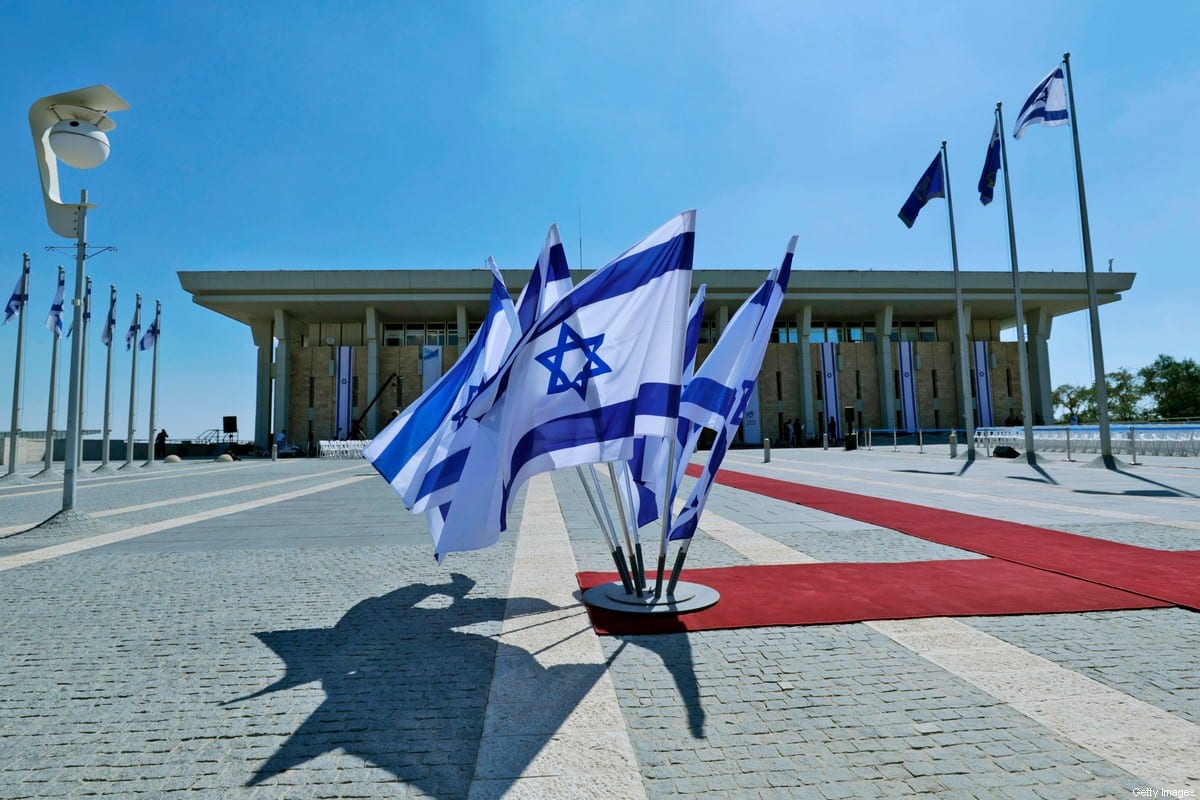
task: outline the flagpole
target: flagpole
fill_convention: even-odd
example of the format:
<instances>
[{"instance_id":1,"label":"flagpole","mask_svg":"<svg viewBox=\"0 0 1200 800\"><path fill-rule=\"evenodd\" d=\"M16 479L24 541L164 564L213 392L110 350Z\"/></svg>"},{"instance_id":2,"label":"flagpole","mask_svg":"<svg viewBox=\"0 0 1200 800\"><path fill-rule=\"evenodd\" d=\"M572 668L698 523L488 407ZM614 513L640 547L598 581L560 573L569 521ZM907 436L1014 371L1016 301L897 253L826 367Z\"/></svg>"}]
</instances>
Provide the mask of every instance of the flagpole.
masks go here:
<instances>
[{"instance_id":1,"label":"flagpole","mask_svg":"<svg viewBox=\"0 0 1200 800\"><path fill-rule=\"evenodd\" d=\"M126 442L125 462L120 469L131 466L133 458L136 402L136 378L137 372L138 338L135 330L133 337L131 364L130 395L128 414L128 430ZM140 316L141 296L138 292L135 303L135 323L139 323L136 330L140 332Z\"/></svg>"},{"instance_id":2,"label":"flagpole","mask_svg":"<svg viewBox=\"0 0 1200 800\"><path fill-rule=\"evenodd\" d=\"M644 583L644 578L638 578L642 571L636 557L634 544L629 535L628 529L623 526L623 533L628 551L628 570L634 591L638 597L642 597L642 587ZM588 467L596 495L603 507L609 525L613 530L613 537L620 543L605 501L596 469L594 464L589 464Z\"/></svg>"},{"instance_id":3,"label":"flagpole","mask_svg":"<svg viewBox=\"0 0 1200 800\"><path fill-rule=\"evenodd\" d=\"M1022 299L1011 197L1009 170L1003 133L1004 129L1001 103L997 102L995 112L997 123L1001 132L1001 166L1004 178L1007 220L1017 333L1019 378L1023 412L1025 455L1027 462L1032 465L1037 463L1033 434L1033 416L1034 410L1032 406L1027 362L1028 360Z\"/></svg>"},{"instance_id":4,"label":"flagpole","mask_svg":"<svg viewBox=\"0 0 1200 800\"><path fill-rule=\"evenodd\" d=\"M606 507L603 520L600 509L584 474L582 466L577 466L576 471L580 480L602 533L607 542L616 568L626 594L633 594L633 587L629 575L623 552L614 531L609 532L612 524ZM609 522L606 526L605 519Z\"/></svg>"},{"instance_id":5,"label":"flagpole","mask_svg":"<svg viewBox=\"0 0 1200 800\"><path fill-rule=\"evenodd\" d=\"M1088 219L1078 131L1078 118L1076 113L1072 80L1069 60L1070 54L1066 52L1063 57L1073 141L1085 269L1095 384L1095 394L1100 438L1101 458L1107 467L1113 468L1115 464L1112 450L1107 396L1106 377L1104 369L1102 346L1089 223Z\"/></svg>"},{"instance_id":6,"label":"flagpole","mask_svg":"<svg viewBox=\"0 0 1200 800\"><path fill-rule=\"evenodd\" d=\"M161 309L161 301L156 300L156 311L153 323L154 331L150 396L148 442L148 458L142 467L151 467L155 465L155 455L154 448L157 431L156 424L156 398L157 376L158 350L157 341L159 336Z\"/></svg>"},{"instance_id":7,"label":"flagpole","mask_svg":"<svg viewBox=\"0 0 1200 800\"><path fill-rule=\"evenodd\" d=\"M26 252L23 256L23 262L19 306L16 350L14 374L12 413L10 427L8 470L5 477L8 478L15 475L16 467L21 406L21 390L25 319L28 296L30 268L30 257Z\"/></svg>"},{"instance_id":8,"label":"flagpole","mask_svg":"<svg viewBox=\"0 0 1200 800\"><path fill-rule=\"evenodd\" d=\"M959 362L960 387L968 461L975 455L974 434L974 410L971 403L971 379L967 346L967 337L965 321L965 312L959 265L948 162L947 143L944 139L941 144L942 164L945 177L945 190L947 203L954 282L957 348L960 356Z\"/></svg>"},{"instance_id":9,"label":"flagpole","mask_svg":"<svg viewBox=\"0 0 1200 800\"><path fill-rule=\"evenodd\" d=\"M57 327L51 330L52 336L52 351L49 382L49 391L44 459L43 460L43 470L33 477L49 478L56 477L52 467L53 461L54 428L57 382L57 368L59 349L59 333ZM58 268L58 279L61 284L65 279L65 271L61 264Z\"/></svg>"},{"instance_id":10,"label":"flagpole","mask_svg":"<svg viewBox=\"0 0 1200 800\"><path fill-rule=\"evenodd\" d=\"M630 526L626 512L626 504L622 497L622 493L617 481L616 472L612 462L608 462L608 468L614 496L614 501L618 508L618 518L628 540L630 528L633 527L635 543L635 562L634 571L631 578L636 596L641 597L644 583L644 569L641 554L641 544L637 537L637 525Z\"/></svg>"},{"instance_id":11,"label":"flagpole","mask_svg":"<svg viewBox=\"0 0 1200 800\"><path fill-rule=\"evenodd\" d=\"M81 334L82 338L80 366L82 383L80 389L80 422L78 434L77 461L77 467L82 469L83 453L83 441L85 422L86 394L86 380L87 334L89 327L91 311L91 302L92 280L89 275L86 279L86 286L84 298L84 309Z\"/></svg>"},{"instance_id":12,"label":"flagpole","mask_svg":"<svg viewBox=\"0 0 1200 800\"><path fill-rule=\"evenodd\" d=\"M63 512L72 511L75 505L80 421L82 338L78 336L72 343L69 375L67 421L67 438L64 455ZM81 331L83 310L82 301L85 286L86 238L87 204L87 189L81 189L80 202L76 208L77 218L77 228L75 284L72 294L73 326Z\"/></svg>"},{"instance_id":13,"label":"flagpole","mask_svg":"<svg viewBox=\"0 0 1200 800\"><path fill-rule=\"evenodd\" d=\"M102 453L102 463L94 472L109 472L111 424L112 373L113 346L112 339L113 331L110 327L109 317L106 316L105 327L109 329L106 360L105 395L103 416ZM110 284L110 316L115 313L116 288Z\"/></svg>"}]
</instances>

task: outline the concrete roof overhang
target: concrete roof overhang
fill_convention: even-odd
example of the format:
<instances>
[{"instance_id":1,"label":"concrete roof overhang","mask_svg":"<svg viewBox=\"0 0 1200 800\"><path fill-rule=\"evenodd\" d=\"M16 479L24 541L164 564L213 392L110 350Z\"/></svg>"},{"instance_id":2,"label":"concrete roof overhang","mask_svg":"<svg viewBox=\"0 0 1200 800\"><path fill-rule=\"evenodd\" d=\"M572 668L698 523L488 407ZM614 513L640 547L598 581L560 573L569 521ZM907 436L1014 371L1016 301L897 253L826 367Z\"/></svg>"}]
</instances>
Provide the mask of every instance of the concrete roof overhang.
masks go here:
<instances>
[{"instance_id":1,"label":"concrete roof overhang","mask_svg":"<svg viewBox=\"0 0 1200 800\"><path fill-rule=\"evenodd\" d=\"M452 321L460 304L474 321L482 317L487 304L491 282L488 270L436 269L327 269L323 270L233 271L179 271L180 283L197 304L244 324L272 318L278 308L304 323L345 322L362 319L365 307L374 307L380 321ZM954 274L947 270L809 270L796 267L778 319L793 320L807 304L813 306L814 319L829 321L870 320L884 306L890 304L897 319L941 319L954 317ZM1084 272L1021 272L1022 303L1027 313L1038 308L1055 317L1088 308ZM1014 324L1011 271L960 271L964 299L974 318L1000 320L1006 327ZM708 284L706 316L713 316L722 304L734 309L764 280L767 270L733 269L694 270L693 285ZM1133 284L1135 273L1095 273L1098 304L1116 302ZM506 270L502 274L515 299L528 277L528 270ZM578 270L574 275L576 282L584 277Z\"/></svg>"}]
</instances>

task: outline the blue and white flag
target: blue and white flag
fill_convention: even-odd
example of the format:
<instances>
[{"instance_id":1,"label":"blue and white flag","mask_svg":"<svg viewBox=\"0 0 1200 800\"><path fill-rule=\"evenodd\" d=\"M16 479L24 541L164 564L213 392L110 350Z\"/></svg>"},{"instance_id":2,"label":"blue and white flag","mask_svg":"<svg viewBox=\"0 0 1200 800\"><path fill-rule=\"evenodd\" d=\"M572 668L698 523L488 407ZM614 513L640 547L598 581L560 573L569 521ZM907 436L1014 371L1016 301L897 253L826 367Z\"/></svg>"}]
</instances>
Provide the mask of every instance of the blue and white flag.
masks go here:
<instances>
[{"instance_id":1,"label":"blue and white flag","mask_svg":"<svg viewBox=\"0 0 1200 800\"><path fill-rule=\"evenodd\" d=\"M980 427L992 427L994 423L992 408L992 397L990 388L988 347L986 341L974 341L972 345L974 360L974 375Z\"/></svg>"},{"instance_id":2,"label":"blue and white flag","mask_svg":"<svg viewBox=\"0 0 1200 800\"><path fill-rule=\"evenodd\" d=\"M63 329L62 318L65 295L65 279L64 272L60 266L59 272L57 288L48 316L45 323L46 328L54 333L57 337L61 337Z\"/></svg>"},{"instance_id":3,"label":"blue and white flag","mask_svg":"<svg viewBox=\"0 0 1200 800\"><path fill-rule=\"evenodd\" d=\"M907 227L911 228L921 210L931 198L945 197L944 176L941 153L939 152L922 176L899 211L898 216Z\"/></svg>"},{"instance_id":4,"label":"blue and white flag","mask_svg":"<svg viewBox=\"0 0 1200 800\"><path fill-rule=\"evenodd\" d=\"M986 205L993 201L997 175L1001 166L1001 134L998 118L994 124L993 133L988 147L982 172L978 185L981 204Z\"/></svg>"},{"instance_id":5,"label":"blue and white flag","mask_svg":"<svg viewBox=\"0 0 1200 800\"><path fill-rule=\"evenodd\" d=\"M621 464L618 474L630 490L629 495L633 504L629 518L635 520L638 528L659 520L661 509L673 503L687 463L698 441L699 429L681 414L676 429L674 459L669 490L664 493L664 485L667 477L671 443L669 439L661 437L643 437L635 440L633 457ZM690 384L693 379L700 335L703 320L706 285L701 285L689 308L682 380L684 387L680 403L685 402Z\"/></svg>"},{"instance_id":6,"label":"blue and white flag","mask_svg":"<svg viewBox=\"0 0 1200 800\"><path fill-rule=\"evenodd\" d=\"M91 318L91 309L92 287L91 279L89 277L87 280L83 306L83 318L84 328L86 328ZM74 329L74 319L72 319L71 326L67 331L66 335L69 339L73 333Z\"/></svg>"},{"instance_id":7,"label":"blue and white flag","mask_svg":"<svg viewBox=\"0 0 1200 800\"><path fill-rule=\"evenodd\" d=\"M161 314L161 308L156 306L156 313L154 319L141 339L139 343L139 350L144 351L155 347L157 339L160 332Z\"/></svg>"},{"instance_id":8,"label":"blue and white flag","mask_svg":"<svg viewBox=\"0 0 1200 800\"><path fill-rule=\"evenodd\" d=\"M506 527L506 513L517 490L534 474L565 467L631 458L636 436L673 436L677 420L695 231L695 211L687 211L671 220L606 266L598 270L564 296L522 336L495 380L484 386L468 412L481 423L460 475L463 485L472 487L472 496L451 503L437 548L438 555L491 546Z\"/></svg>"},{"instance_id":9,"label":"blue and white flag","mask_svg":"<svg viewBox=\"0 0 1200 800\"><path fill-rule=\"evenodd\" d=\"M335 353L335 400L334 407L335 439L342 440L350 438L353 414L353 388L354 362L352 346L337 346Z\"/></svg>"},{"instance_id":10,"label":"blue and white flag","mask_svg":"<svg viewBox=\"0 0 1200 800\"><path fill-rule=\"evenodd\" d=\"M695 533L709 493L723 458L733 440L754 393L759 371L774 329L774 323L788 285L797 237L793 236L782 264L737 312L685 391L680 416L686 416L695 424L711 428L715 422L718 434L701 475L670 531L669 540L690 539ZM712 412L724 408L718 420Z\"/></svg>"},{"instance_id":11,"label":"blue and white flag","mask_svg":"<svg viewBox=\"0 0 1200 800\"><path fill-rule=\"evenodd\" d=\"M899 387L901 403L902 430L913 432L918 430L919 426L916 391L914 346L912 342L898 342L897 347L900 383Z\"/></svg>"},{"instance_id":12,"label":"blue and white flag","mask_svg":"<svg viewBox=\"0 0 1200 800\"><path fill-rule=\"evenodd\" d=\"M101 343L111 348L112 338L115 331L116 319L115 321L115 314L116 294L115 289L110 293L110 304L104 327L101 333Z\"/></svg>"},{"instance_id":13,"label":"blue and white flag","mask_svg":"<svg viewBox=\"0 0 1200 800\"><path fill-rule=\"evenodd\" d=\"M138 294L134 315L126 335L126 339L127 351L131 350L134 342L136 340L141 328L140 322L141 298Z\"/></svg>"},{"instance_id":14,"label":"blue and white flag","mask_svg":"<svg viewBox=\"0 0 1200 800\"><path fill-rule=\"evenodd\" d=\"M822 382L823 410L825 418L826 430L831 442L839 437L841 421L840 392L839 388L836 349L837 343L825 342L819 344Z\"/></svg>"},{"instance_id":15,"label":"blue and white flag","mask_svg":"<svg viewBox=\"0 0 1200 800\"><path fill-rule=\"evenodd\" d=\"M16 315L22 312L25 304L28 300L29 271L27 266L23 266L21 275L19 277L15 287L5 307L5 318L2 324L6 324Z\"/></svg>"},{"instance_id":16,"label":"blue and white flag","mask_svg":"<svg viewBox=\"0 0 1200 800\"><path fill-rule=\"evenodd\" d=\"M521 332L529 330L536 320L572 289L571 278L557 224L552 224L549 229L543 246L529 280L516 301L516 309Z\"/></svg>"},{"instance_id":17,"label":"blue and white flag","mask_svg":"<svg viewBox=\"0 0 1200 800\"><path fill-rule=\"evenodd\" d=\"M364 448L364 456L399 494L408 509L415 511L428 510L436 546L443 515L433 517L437 507L453 497L457 488L457 479L478 422L466 416L465 409L487 379L493 376L515 343L518 333L515 308L498 270L492 267L493 278L488 310L483 323L453 366L427 391L409 406Z\"/></svg>"},{"instance_id":18,"label":"blue and white flag","mask_svg":"<svg viewBox=\"0 0 1200 800\"><path fill-rule=\"evenodd\" d=\"M1063 70L1061 64L1038 84L1024 104L1016 120L1013 133L1014 139L1020 139L1025 129L1031 125L1038 124L1045 126L1058 126L1068 123L1068 108Z\"/></svg>"}]
</instances>

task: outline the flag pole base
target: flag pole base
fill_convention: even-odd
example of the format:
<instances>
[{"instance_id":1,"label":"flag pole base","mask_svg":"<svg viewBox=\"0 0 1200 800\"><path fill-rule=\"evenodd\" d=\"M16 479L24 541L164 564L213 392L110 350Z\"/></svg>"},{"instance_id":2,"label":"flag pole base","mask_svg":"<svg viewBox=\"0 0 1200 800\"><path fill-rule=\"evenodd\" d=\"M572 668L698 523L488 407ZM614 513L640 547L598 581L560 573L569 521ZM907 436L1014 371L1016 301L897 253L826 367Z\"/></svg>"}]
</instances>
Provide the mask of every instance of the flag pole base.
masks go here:
<instances>
[{"instance_id":1,"label":"flag pole base","mask_svg":"<svg viewBox=\"0 0 1200 800\"><path fill-rule=\"evenodd\" d=\"M583 602L590 606L623 613L640 614L677 614L701 610L715 604L720 598L719 592L710 587L685 581L678 581L673 594L657 598L651 593L644 594L640 597L626 592L620 580L592 587L582 593Z\"/></svg>"}]
</instances>

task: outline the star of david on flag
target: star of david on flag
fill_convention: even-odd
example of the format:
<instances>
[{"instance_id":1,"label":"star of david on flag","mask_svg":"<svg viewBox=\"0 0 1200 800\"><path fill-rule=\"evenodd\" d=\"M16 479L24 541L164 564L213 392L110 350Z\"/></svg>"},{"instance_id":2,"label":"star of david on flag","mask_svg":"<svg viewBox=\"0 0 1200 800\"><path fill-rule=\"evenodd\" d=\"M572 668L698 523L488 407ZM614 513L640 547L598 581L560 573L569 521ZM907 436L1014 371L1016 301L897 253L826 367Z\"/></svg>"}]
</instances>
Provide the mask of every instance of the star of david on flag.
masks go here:
<instances>
[{"instance_id":1,"label":"star of david on flag","mask_svg":"<svg viewBox=\"0 0 1200 800\"><path fill-rule=\"evenodd\" d=\"M5 317L2 324L7 324L16 314L20 313L28 299L29 270L26 262L19 277L16 285L5 307Z\"/></svg>"},{"instance_id":2,"label":"star of david on flag","mask_svg":"<svg viewBox=\"0 0 1200 800\"><path fill-rule=\"evenodd\" d=\"M506 513L516 492L531 475L565 467L631 458L636 436L672 436L677 420L695 231L695 212L689 211L677 216L568 292L525 332L495 379L484 385L467 414L480 423L461 473L461 483L474 489L469 499L449 503L437 548L438 555L491 546L506 527Z\"/></svg>"},{"instance_id":3,"label":"star of david on flag","mask_svg":"<svg viewBox=\"0 0 1200 800\"><path fill-rule=\"evenodd\" d=\"M1014 125L1013 137L1019 140L1027 127L1036 124L1044 126L1057 126L1065 124L1069 121L1068 107L1063 68L1059 65L1037 85L1020 110Z\"/></svg>"},{"instance_id":4,"label":"star of david on flag","mask_svg":"<svg viewBox=\"0 0 1200 800\"><path fill-rule=\"evenodd\" d=\"M140 324L141 298L138 294L136 302L134 315L126 335L126 339L127 351L131 350L134 342L136 340L141 327Z\"/></svg>"},{"instance_id":5,"label":"star of david on flag","mask_svg":"<svg viewBox=\"0 0 1200 800\"><path fill-rule=\"evenodd\" d=\"M585 338L567 324L561 327L558 342L554 347L535 356L536 360L551 372L546 394L554 394L574 389L582 400L586 400L588 383L590 379L612 372L611 367L600 358L597 351L604 339L603 334ZM578 364L581 357L583 362L576 373L573 365ZM577 350L581 356L573 356Z\"/></svg>"},{"instance_id":6,"label":"star of david on flag","mask_svg":"<svg viewBox=\"0 0 1200 800\"><path fill-rule=\"evenodd\" d=\"M57 337L61 337L63 329L62 318L65 296L65 281L64 272L60 266L56 292L45 324L48 330L52 331Z\"/></svg>"}]
</instances>

